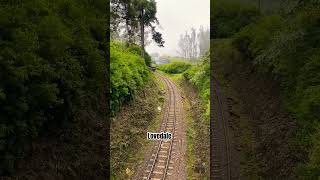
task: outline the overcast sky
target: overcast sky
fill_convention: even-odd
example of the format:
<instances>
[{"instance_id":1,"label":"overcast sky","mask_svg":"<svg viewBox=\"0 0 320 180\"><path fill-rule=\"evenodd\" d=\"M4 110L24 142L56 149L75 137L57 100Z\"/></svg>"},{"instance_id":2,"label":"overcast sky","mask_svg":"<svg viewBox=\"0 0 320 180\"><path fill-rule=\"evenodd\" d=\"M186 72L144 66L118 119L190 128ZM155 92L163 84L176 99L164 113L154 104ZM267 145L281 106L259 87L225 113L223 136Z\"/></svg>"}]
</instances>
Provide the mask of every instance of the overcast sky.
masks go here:
<instances>
[{"instance_id":1,"label":"overcast sky","mask_svg":"<svg viewBox=\"0 0 320 180\"><path fill-rule=\"evenodd\" d=\"M156 0L157 4L157 16L160 23L161 29L157 28L162 34L165 42L164 47L160 48L153 42L145 48L149 54L150 53L158 52L161 55L169 55L173 56L177 55L176 51L178 50L178 42L180 34L185 33L186 30L190 31L191 27L195 27L197 31L202 24L204 27L210 27L210 0Z\"/></svg>"}]
</instances>

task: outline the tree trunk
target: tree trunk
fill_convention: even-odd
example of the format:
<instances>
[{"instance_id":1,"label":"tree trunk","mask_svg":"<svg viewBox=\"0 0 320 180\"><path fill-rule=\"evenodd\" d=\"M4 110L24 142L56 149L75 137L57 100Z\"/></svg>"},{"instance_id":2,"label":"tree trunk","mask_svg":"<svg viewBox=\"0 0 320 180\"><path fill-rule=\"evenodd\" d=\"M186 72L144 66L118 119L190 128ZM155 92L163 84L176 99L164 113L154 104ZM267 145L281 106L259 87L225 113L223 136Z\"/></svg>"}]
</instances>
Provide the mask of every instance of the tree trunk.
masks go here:
<instances>
[{"instance_id":1,"label":"tree trunk","mask_svg":"<svg viewBox=\"0 0 320 180\"><path fill-rule=\"evenodd\" d=\"M140 24L140 28L141 44L141 56L144 57L144 23L143 18L144 20L143 16L144 18L144 11L143 6L140 11L140 17L141 15Z\"/></svg>"},{"instance_id":2,"label":"tree trunk","mask_svg":"<svg viewBox=\"0 0 320 180\"><path fill-rule=\"evenodd\" d=\"M130 18L130 14L129 10L130 8L129 4L126 4L125 6L126 12L125 19L126 23L126 27L128 36L128 41L129 43L127 44L131 44L133 43L132 39L133 35L132 34L132 30L130 26L131 26Z\"/></svg>"}]
</instances>

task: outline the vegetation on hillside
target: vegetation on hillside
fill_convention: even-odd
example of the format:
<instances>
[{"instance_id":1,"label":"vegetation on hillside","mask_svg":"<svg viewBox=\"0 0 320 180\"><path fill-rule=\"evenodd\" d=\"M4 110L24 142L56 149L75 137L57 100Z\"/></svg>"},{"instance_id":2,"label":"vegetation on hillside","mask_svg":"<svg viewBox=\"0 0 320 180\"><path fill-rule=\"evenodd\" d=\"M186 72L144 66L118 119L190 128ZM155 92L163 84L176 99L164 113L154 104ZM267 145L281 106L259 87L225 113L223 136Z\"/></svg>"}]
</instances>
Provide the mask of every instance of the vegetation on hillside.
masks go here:
<instances>
[{"instance_id":1,"label":"vegetation on hillside","mask_svg":"<svg viewBox=\"0 0 320 180\"><path fill-rule=\"evenodd\" d=\"M135 94L131 101L122 105L120 110L112 120L112 125L110 137L111 139L110 147L111 151L111 159L110 163L111 167L111 179L128 179L134 176L138 176L139 168L144 162L143 161L149 147L153 142L146 139L145 137L147 131L153 132L157 130L161 119L160 112L156 110L158 106L161 107L164 99L162 96L159 85L160 79L157 83L156 77L152 74L144 83L144 87L140 89L139 93Z\"/></svg>"},{"instance_id":2,"label":"vegetation on hillside","mask_svg":"<svg viewBox=\"0 0 320 180\"><path fill-rule=\"evenodd\" d=\"M299 127L299 131L296 137L291 138L298 138L298 144L310 155L305 159L299 163L301 164L296 168L296 175L302 178L313 179L319 176L320 170L319 161L320 157L319 144L319 135L320 119L318 115L320 111L320 49L320 3L313 1L299 1L292 6L284 7L278 13L266 14L261 13L254 8L250 8L250 5L245 8L238 8L238 3L233 4L229 1L231 5L227 6L223 4L215 6L213 10L215 12L213 23L217 28L213 30L212 38L216 39L221 38L228 38L224 42L231 42L223 45L222 41L216 40L215 42L220 44L225 47L216 49L215 54L220 54L220 59L214 59L218 61L237 59L251 63L261 76L269 76L281 85L281 96L284 105L294 118ZM236 10L238 15L233 15Z\"/></svg>"},{"instance_id":3,"label":"vegetation on hillside","mask_svg":"<svg viewBox=\"0 0 320 180\"><path fill-rule=\"evenodd\" d=\"M29 153L33 140L39 136L43 136L47 132L73 124L75 114L84 108L94 106L99 109L105 95L106 43L106 36L107 18L105 10L107 1L98 0L92 1L82 0L78 1L72 0L59 0L55 1L47 0L31 0L27 1L0 1L0 107L0 175L11 174L15 172L16 162L24 157Z\"/></svg>"},{"instance_id":4,"label":"vegetation on hillside","mask_svg":"<svg viewBox=\"0 0 320 180\"><path fill-rule=\"evenodd\" d=\"M159 24L156 14L157 10L156 2L153 0L111 0L110 9L111 44L110 53L111 53L110 58L111 66L110 64L111 90L111 108L113 113L118 111L123 102L128 101L144 86L150 75L147 66L151 66L152 61L150 55L145 50L145 40L146 36L145 33L147 29L151 29L152 38L160 47L163 46L164 42L160 33L156 31L156 25ZM117 42L121 39L123 42ZM125 24L125 26L121 26L121 24ZM136 44L140 43L140 47Z\"/></svg>"},{"instance_id":5,"label":"vegetation on hillside","mask_svg":"<svg viewBox=\"0 0 320 180\"><path fill-rule=\"evenodd\" d=\"M122 35L128 44L136 44L140 43L141 53L144 58L145 48L145 41L148 39L144 39L150 34L145 30L150 30L151 36L153 40L159 47L163 47L165 42L162 37L162 34L157 31L156 27L159 23L157 16L156 18L157 9L157 5L155 0L111 0L111 10L110 8L111 19L110 23L111 29L111 38L114 39L118 38ZM125 24L125 26L121 26L121 24ZM124 29L124 33L120 32Z\"/></svg>"},{"instance_id":6,"label":"vegetation on hillside","mask_svg":"<svg viewBox=\"0 0 320 180\"><path fill-rule=\"evenodd\" d=\"M211 3L212 8L211 13L211 20L210 22L212 27L214 27L210 32L212 39L221 38L226 38L231 36L238 32L241 28L251 23L258 17L259 13L257 9L253 4L245 5L235 0L217 0Z\"/></svg>"},{"instance_id":7,"label":"vegetation on hillside","mask_svg":"<svg viewBox=\"0 0 320 180\"><path fill-rule=\"evenodd\" d=\"M189 94L192 109L189 113L190 117L187 118L188 126L187 136L188 140L188 155L189 159L188 166L188 173L190 178L203 179L209 178L209 174L210 170L209 166L210 162L208 157L210 156L210 149L209 145L210 133L210 123L209 119L210 115L210 55L208 50L203 57L199 61L199 63L194 65L183 73L182 75L185 82L186 89L191 89L188 91L193 91L196 93L195 95Z\"/></svg>"},{"instance_id":8,"label":"vegetation on hillside","mask_svg":"<svg viewBox=\"0 0 320 180\"><path fill-rule=\"evenodd\" d=\"M202 63L193 66L183 73L184 78L189 82L195 86L198 91L199 95L204 103L204 106L206 110L205 114L207 118L207 120L209 119L210 111L210 54L208 50L207 53L202 57L201 62Z\"/></svg>"},{"instance_id":9,"label":"vegetation on hillside","mask_svg":"<svg viewBox=\"0 0 320 180\"><path fill-rule=\"evenodd\" d=\"M150 77L150 73L146 65L144 60L141 56L140 52L140 48L136 45L130 45L130 47L126 47L125 43L117 42L110 42L110 66L111 88L111 107L113 112L118 111L123 102L131 100L136 93L141 90Z\"/></svg>"},{"instance_id":10,"label":"vegetation on hillside","mask_svg":"<svg viewBox=\"0 0 320 180\"><path fill-rule=\"evenodd\" d=\"M110 53L111 103L112 116L111 129L111 157L110 161L111 169L111 179L130 179L136 176L140 178L144 175L139 174L139 166L143 164L144 156L149 146L152 142L147 140L145 136L148 130L156 131L155 127L159 125L156 120L158 120L157 115L160 113L156 111L156 107L162 106L159 97L159 87L155 77L148 68L152 64L152 59L145 50L145 45L151 32L151 39L161 47L165 44L162 38L162 34L156 31L156 27L159 23L156 16L157 6L155 0L111 0L110 23L111 30L110 45Z\"/></svg>"}]
</instances>

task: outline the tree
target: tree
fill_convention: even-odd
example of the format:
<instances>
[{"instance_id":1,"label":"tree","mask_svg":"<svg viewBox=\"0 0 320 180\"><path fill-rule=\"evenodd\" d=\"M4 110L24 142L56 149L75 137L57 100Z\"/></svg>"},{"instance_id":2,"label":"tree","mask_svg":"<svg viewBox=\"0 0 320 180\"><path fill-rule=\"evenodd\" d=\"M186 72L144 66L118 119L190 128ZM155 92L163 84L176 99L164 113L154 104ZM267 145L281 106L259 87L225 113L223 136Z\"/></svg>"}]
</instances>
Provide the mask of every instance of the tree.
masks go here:
<instances>
[{"instance_id":1,"label":"tree","mask_svg":"<svg viewBox=\"0 0 320 180\"><path fill-rule=\"evenodd\" d=\"M191 28L191 30L190 35L187 30L184 35L182 34L181 33L180 38L178 44L179 50L177 51L180 55L181 56L186 59L195 59L200 56L204 55L205 51L208 50L210 42L210 34L209 29L205 29L201 26L198 34L195 28Z\"/></svg>"},{"instance_id":2,"label":"tree","mask_svg":"<svg viewBox=\"0 0 320 180\"><path fill-rule=\"evenodd\" d=\"M184 58L187 58L187 48L188 50L187 45L187 36L188 36L186 32L186 35L181 34L180 37L178 44L178 47L181 48L177 51L180 55L181 56Z\"/></svg>"},{"instance_id":3,"label":"tree","mask_svg":"<svg viewBox=\"0 0 320 180\"><path fill-rule=\"evenodd\" d=\"M146 41L145 42L146 32L147 27L151 30L152 38L160 47L163 47L164 41L161 33L156 31L156 27L159 23L156 14L157 10L156 6L156 2L153 0L111 0L111 26L114 30L118 29L120 24L124 24L126 29L126 33L127 37L126 38L129 44L135 43L135 37L138 36L140 40L140 43L142 51L142 56L144 56L144 49Z\"/></svg>"},{"instance_id":4,"label":"tree","mask_svg":"<svg viewBox=\"0 0 320 180\"><path fill-rule=\"evenodd\" d=\"M121 25L126 28L125 29L125 37L127 40L129 44L133 44L135 41L135 35L137 31L138 27L138 23L137 19L138 13L136 9L136 0L111 0L111 13L110 11L111 17L111 21L110 28L111 26L111 31L114 32L118 31L118 29L121 29Z\"/></svg>"},{"instance_id":5,"label":"tree","mask_svg":"<svg viewBox=\"0 0 320 180\"><path fill-rule=\"evenodd\" d=\"M140 43L142 51L141 50L143 58L144 57L145 37L145 28L150 26L152 34L152 39L161 47L163 47L164 42L162 38L162 34L158 32L155 29L155 25L153 24L159 24L158 20L156 16L157 9L156 8L156 2L153 0L147 1L149 0L137 0L137 9L139 12L139 16L138 16L140 28L140 35L141 41Z\"/></svg>"},{"instance_id":6,"label":"tree","mask_svg":"<svg viewBox=\"0 0 320 180\"><path fill-rule=\"evenodd\" d=\"M190 59L193 59L197 57L198 53L197 48L198 48L197 46L196 29L192 28L191 28L190 43Z\"/></svg>"},{"instance_id":7,"label":"tree","mask_svg":"<svg viewBox=\"0 0 320 180\"><path fill-rule=\"evenodd\" d=\"M209 49L210 45L210 32L209 28L207 28L205 29L202 25L199 30L199 33L197 34L199 50L199 56L203 56L208 49Z\"/></svg>"}]
</instances>

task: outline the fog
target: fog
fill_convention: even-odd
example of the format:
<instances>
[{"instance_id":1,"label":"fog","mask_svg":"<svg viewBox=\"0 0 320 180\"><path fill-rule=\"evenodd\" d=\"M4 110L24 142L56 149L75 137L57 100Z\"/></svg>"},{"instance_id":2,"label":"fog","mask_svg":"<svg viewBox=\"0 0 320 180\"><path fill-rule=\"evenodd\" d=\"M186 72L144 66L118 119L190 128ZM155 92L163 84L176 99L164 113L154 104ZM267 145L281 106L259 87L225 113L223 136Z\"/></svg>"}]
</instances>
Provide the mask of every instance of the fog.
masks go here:
<instances>
[{"instance_id":1,"label":"fog","mask_svg":"<svg viewBox=\"0 0 320 180\"><path fill-rule=\"evenodd\" d=\"M201 25L205 27L210 27L210 0L156 0L157 4L157 16L161 27L156 29L162 33L165 42L164 47L159 47L153 42L146 46L147 53L152 53L156 52L162 55L167 55L174 56L178 55L176 51L178 50L178 42L180 34L184 33L192 27L198 29Z\"/></svg>"}]
</instances>

